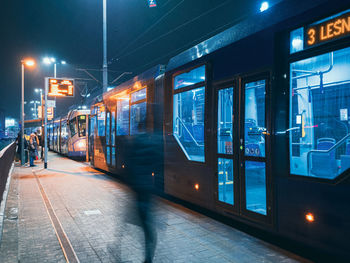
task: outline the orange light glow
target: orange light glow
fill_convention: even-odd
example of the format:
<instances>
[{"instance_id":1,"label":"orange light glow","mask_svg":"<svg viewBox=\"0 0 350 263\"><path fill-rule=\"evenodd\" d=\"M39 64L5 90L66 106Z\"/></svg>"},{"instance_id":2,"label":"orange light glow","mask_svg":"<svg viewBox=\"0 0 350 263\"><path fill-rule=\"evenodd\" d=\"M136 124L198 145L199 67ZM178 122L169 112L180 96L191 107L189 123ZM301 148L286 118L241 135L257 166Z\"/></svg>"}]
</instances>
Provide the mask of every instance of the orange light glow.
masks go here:
<instances>
[{"instance_id":1,"label":"orange light glow","mask_svg":"<svg viewBox=\"0 0 350 263\"><path fill-rule=\"evenodd\" d=\"M195 184L194 188L197 190L199 190L199 184Z\"/></svg>"},{"instance_id":2,"label":"orange light glow","mask_svg":"<svg viewBox=\"0 0 350 263\"><path fill-rule=\"evenodd\" d=\"M314 222L315 219L313 214L311 213L307 213L305 216L306 220L309 222Z\"/></svg>"},{"instance_id":3,"label":"orange light glow","mask_svg":"<svg viewBox=\"0 0 350 263\"><path fill-rule=\"evenodd\" d=\"M122 168L125 168L125 165L123 163Z\"/></svg>"},{"instance_id":4,"label":"orange light glow","mask_svg":"<svg viewBox=\"0 0 350 263\"><path fill-rule=\"evenodd\" d=\"M152 172L152 176L154 176L154 172Z\"/></svg>"},{"instance_id":5,"label":"orange light glow","mask_svg":"<svg viewBox=\"0 0 350 263\"><path fill-rule=\"evenodd\" d=\"M26 60L22 60L22 63L26 65L27 66L31 67L35 65L35 61L32 59L24 59Z\"/></svg>"}]
</instances>

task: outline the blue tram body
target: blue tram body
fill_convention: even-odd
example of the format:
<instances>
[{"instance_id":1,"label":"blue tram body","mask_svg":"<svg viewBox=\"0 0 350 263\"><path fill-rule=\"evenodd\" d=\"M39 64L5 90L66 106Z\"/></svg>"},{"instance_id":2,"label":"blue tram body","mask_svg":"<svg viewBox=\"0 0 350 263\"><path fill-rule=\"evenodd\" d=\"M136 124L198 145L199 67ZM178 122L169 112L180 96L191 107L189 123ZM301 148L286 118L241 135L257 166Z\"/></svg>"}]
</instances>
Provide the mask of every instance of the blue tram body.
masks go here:
<instances>
[{"instance_id":1,"label":"blue tram body","mask_svg":"<svg viewBox=\"0 0 350 263\"><path fill-rule=\"evenodd\" d=\"M48 141L49 149L53 151L57 152L63 155L74 158L85 158L87 151L87 129L88 121L90 110L72 110L66 116L62 118L56 119L48 123Z\"/></svg>"},{"instance_id":2,"label":"blue tram body","mask_svg":"<svg viewBox=\"0 0 350 263\"><path fill-rule=\"evenodd\" d=\"M350 152L350 77L350 4L345 1L305 0L301 1L283 1L264 12L250 17L227 30L170 59L165 71L159 66L153 68L97 98L91 108L89 135L89 153L91 164L96 167L126 177L125 168L133 164L128 164L128 141L144 132L151 133L162 130L162 137L158 150L163 159L155 161L153 167L155 184L160 191L233 219L340 257L349 258L348 239L350 235L350 186L349 182Z\"/></svg>"}]
</instances>

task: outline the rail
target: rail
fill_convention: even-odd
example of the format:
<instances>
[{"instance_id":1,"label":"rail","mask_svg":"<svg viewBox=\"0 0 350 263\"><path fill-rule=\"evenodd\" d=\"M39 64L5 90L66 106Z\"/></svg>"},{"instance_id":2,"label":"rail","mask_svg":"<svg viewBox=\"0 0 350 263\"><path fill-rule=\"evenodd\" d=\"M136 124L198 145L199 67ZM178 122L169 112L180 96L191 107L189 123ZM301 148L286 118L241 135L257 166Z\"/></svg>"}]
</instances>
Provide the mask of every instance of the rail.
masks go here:
<instances>
[{"instance_id":1,"label":"rail","mask_svg":"<svg viewBox=\"0 0 350 263\"><path fill-rule=\"evenodd\" d=\"M308 174L310 174L310 155L313 153L329 153L334 150L335 150L349 138L350 138L350 133L349 133L340 140L330 148L327 150L312 150L307 153L307 164Z\"/></svg>"},{"instance_id":2,"label":"rail","mask_svg":"<svg viewBox=\"0 0 350 263\"><path fill-rule=\"evenodd\" d=\"M7 180L8 176L12 163L13 162L16 148L16 144L17 143L13 142L12 143L0 151L0 203L1 203Z\"/></svg>"},{"instance_id":3,"label":"rail","mask_svg":"<svg viewBox=\"0 0 350 263\"><path fill-rule=\"evenodd\" d=\"M183 121L178 117L176 117L176 121L179 121L184 129L185 129L190 136L194 143L199 147L203 147L204 145L203 143L203 145L198 143L196 139L194 138L192 134L188 129Z\"/></svg>"}]
</instances>

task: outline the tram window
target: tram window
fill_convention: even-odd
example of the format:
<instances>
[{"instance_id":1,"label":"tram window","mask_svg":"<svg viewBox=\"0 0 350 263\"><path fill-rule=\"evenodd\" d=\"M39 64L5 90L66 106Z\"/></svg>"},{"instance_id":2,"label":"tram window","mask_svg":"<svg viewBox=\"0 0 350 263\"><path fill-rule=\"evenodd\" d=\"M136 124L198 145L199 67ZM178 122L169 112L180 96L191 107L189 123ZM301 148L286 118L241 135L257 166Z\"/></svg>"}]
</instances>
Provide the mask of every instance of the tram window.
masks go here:
<instances>
[{"instance_id":1,"label":"tram window","mask_svg":"<svg viewBox=\"0 0 350 263\"><path fill-rule=\"evenodd\" d=\"M205 158L204 153L204 131L205 91L205 87L201 87L180 93L174 94L173 115L173 133L175 137L185 153L188 159L194 161L204 162Z\"/></svg>"},{"instance_id":2,"label":"tram window","mask_svg":"<svg viewBox=\"0 0 350 263\"><path fill-rule=\"evenodd\" d=\"M111 122L111 145L114 146L115 146L115 131L116 133L115 128L115 111L113 111L111 117L112 115Z\"/></svg>"},{"instance_id":3,"label":"tram window","mask_svg":"<svg viewBox=\"0 0 350 263\"><path fill-rule=\"evenodd\" d=\"M110 143L110 112L107 112L106 119L106 144L109 145Z\"/></svg>"},{"instance_id":4,"label":"tram window","mask_svg":"<svg viewBox=\"0 0 350 263\"><path fill-rule=\"evenodd\" d=\"M233 205L234 203L234 187L233 166L233 160L231 159L218 158L218 197L219 201Z\"/></svg>"},{"instance_id":5,"label":"tram window","mask_svg":"<svg viewBox=\"0 0 350 263\"><path fill-rule=\"evenodd\" d=\"M292 174L322 178L333 179L350 167L350 124L349 120L350 100L350 48L343 49L291 63L290 68L290 108L289 131L290 159L290 171Z\"/></svg>"},{"instance_id":6,"label":"tram window","mask_svg":"<svg viewBox=\"0 0 350 263\"><path fill-rule=\"evenodd\" d=\"M176 90L183 87L188 86L205 81L205 65L198 67L188 72L177 75L174 79L174 90Z\"/></svg>"},{"instance_id":7,"label":"tram window","mask_svg":"<svg viewBox=\"0 0 350 263\"><path fill-rule=\"evenodd\" d=\"M79 116L78 117L78 123L79 137L82 137L86 136L86 115L81 115Z\"/></svg>"},{"instance_id":8,"label":"tram window","mask_svg":"<svg viewBox=\"0 0 350 263\"><path fill-rule=\"evenodd\" d=\"M112 166L116 166L116 151L115 147L112 147L112 155L111 159L112 157L111 164Z\"/></svg>"},{"instance_id":9,"label":"tram window","mask_svg":"<svg viewBox=\"0 0 350 263\"><path fill-rule=\"evenodd\" d=\"M264 162L246 161L245 164L245 174L246 196L246 209L258 213L265 215L267 214L266 207L266 171Z\"/></svg>"},{"instance_id":10,"label":"tram window","mask_svg":"<svg viewBox=\"0 0 350 263\"><path fill-rule=\"evenodd\" d=\"M117 136L122 135L129 135L129 98L125 98L117 101Z\"/></svg>"},{"instance_id":11,"label":"tram window","mask_svg":"<svg viewBox=\"0 0 350 263\"><path fill-rule=\"evenodd\" d=\"M265 80L258 81L252 82L245 84L245 120L244 127L245 155L248 156L265 157L265 136L266 132L265 123Z\"/></svg>"},{"instance_id":12,"label":"tram window","mask_svg":"<svg viewBox=\"0 0 350 263\"><path fill-rule=\"evenodd\" d=\"M98 136L105 136L105 107L103 106L101 106L98 113L97 123L98 125Z\"/></svg>"},{"instance_id":13,"label":"tram window","mask_svg":"<svg viewBox=\"0 0 350 263\"><path fill-rule=\"evenodd\" d=\"M233 154L233 149L232 140L233 142L232 134L233 124L232 126L233 114L233 87L219 90L218 97L218 128L217 135L218 153L225 154Z\"/></svg>"},{"instance_id":14,"label":"tram window","mask_svg":"<svg viewBox=\"0 0 350 263\"><path fill-rule=\"evenodd\" d=\"M69 124L71 135L72 138L77 132L77 127L76 118L74 118L70 120L69 123ZM56 133L56 130L55 131Z\"/></svg>"},{"instance_id":15,"label":"tram window","mask_svg":"<svg viewBox=\"0 0 350 263\"><path fill-rule=\"evenodd\" d=\"M304 49L304 28L299 28L290 32L290 52L291 54L294 53L301 51Z\"/></svg>"},{"instance_id":16,"label":"tram window","mask_svg":"<svg viewBox=\"0 0 350 263\"><path fill-rule=\"evenodd\" d=\"M131 118L130 123L130 133L131 135L135 134L139 134L145 132L146 132L146 111L147 103L145 102L141 102L143 103L134 104L131 106L131 110L130 117Z\"/></svg>"},{"instance_id":17,"label":"tram window","mask_svg":"<svg viewBox=\"0 0 350 263\"><path fill-rule=\"evenodd\" d=\"M110 164L110 148L108 145L106 148L106 161L109 166Z\"/></svg>"},{"instance_id":18,"label":"tram window","mask_svg":"<svg viewBox=\"0 0 350 263\"><path fill-rule=\"evenodd\" d=\"M133 103L141 100L146 99L147 91L147 89L145 88L143 89L142 89L131 94L131 103Z\"/></svg>"}]
</instances>

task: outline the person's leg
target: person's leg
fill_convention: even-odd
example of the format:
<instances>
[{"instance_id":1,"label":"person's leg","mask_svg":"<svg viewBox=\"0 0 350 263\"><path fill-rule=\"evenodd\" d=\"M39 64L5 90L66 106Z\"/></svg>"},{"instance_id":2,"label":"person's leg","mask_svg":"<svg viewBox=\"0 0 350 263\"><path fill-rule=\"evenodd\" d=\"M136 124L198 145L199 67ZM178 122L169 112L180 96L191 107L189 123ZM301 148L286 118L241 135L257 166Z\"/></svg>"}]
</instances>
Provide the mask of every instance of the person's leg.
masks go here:
<instances>
[{"instance_id":1,"label":"person's leg","mask_svg":"<svg viewBox=\"0 0 350 263\"><path fill-rule=\"evenodd\" d=\"M30 153L30 166L34 166L34 158Z\"/></svg>"},{"instance_id":2,"label":"person's leg","mask_svg":"<svg viewBox=\"0 0 350 263\"><path fill-rule=\"evenodd\" d=\"M156 241L157 239L156 232L153 227L152 217L150 213L151 213L151 197L149 193L145 192L139 192L137 194L138 208L139 216L141 220L141 225L143 229L144 233L145 241L145 262L152 262L153 260L154 255L156 246Z\"/></svg>"}]
</instances>

